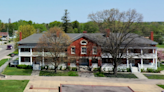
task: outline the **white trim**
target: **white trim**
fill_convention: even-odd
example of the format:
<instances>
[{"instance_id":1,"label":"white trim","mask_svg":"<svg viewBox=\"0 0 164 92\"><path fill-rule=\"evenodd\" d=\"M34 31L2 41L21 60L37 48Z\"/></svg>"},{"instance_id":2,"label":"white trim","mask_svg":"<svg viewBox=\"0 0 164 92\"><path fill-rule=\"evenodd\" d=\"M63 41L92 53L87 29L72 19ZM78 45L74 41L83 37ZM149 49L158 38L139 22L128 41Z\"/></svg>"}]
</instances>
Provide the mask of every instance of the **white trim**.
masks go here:
<instances>
[{"instance_id":1,"label":"white trim","mask_svg":"<svg viewBox=\"0 0 164 92\"><path fill-rule=\"evenodd\" d=\"M87 40L84 40L84 39L80 41L80 44L83 45L87 45L88 44ZM82 43L84 41L87 43Z\"/></svg>"},{"instance_id":2,"label":"white trim","mask_svg":"<svg viewBox=\"0 0 164 92\"><path fill-rule=\"evenodd\" d=\"M81 46L81 54L87 54L87 47L85 46ZM82 48L86 48L86 53L84 53L82 52Z\"/></svg>"}]
</instances>

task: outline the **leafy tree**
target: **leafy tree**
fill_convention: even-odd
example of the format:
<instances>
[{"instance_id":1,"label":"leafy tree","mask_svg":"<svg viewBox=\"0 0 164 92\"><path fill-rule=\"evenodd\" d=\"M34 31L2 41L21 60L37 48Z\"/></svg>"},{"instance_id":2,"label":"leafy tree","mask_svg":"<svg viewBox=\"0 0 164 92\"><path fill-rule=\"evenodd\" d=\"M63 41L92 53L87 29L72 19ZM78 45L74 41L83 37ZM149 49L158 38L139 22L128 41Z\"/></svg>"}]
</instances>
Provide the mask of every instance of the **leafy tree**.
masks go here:
<instances>
[{"instance_id":1,"label":"leafy tree","mask_svg":"<svg viewBox=\"0 0 164 92\"><path fill-rule=\"evenodd\" d=\"M84 24L84 30L88 32L89 33L94 33L99 31L99 29L98 25L91 21Z\"/></svg>"},{"instance_id":2,"label":"leafy tree","mask_svg":"<svg viewBox=\"0 0 164 92\"><path fill-rule=\"evenodd\" d=\"M54 22L50 22L48 26L50 28L57 26L55 27L61 27L62 26L62 22L58 21L52 21Z\"/></svg>"},{"instance_id":3,"label":"leafy tree","mask_svg":"<svg viewBox=\"0 0 164 92\"><path fill-rule=\"evenodd\" d=\"M35 29L39 29L40 32L47 31L47 29L45 25L43 24L33 24L33 25Z\"/></svg>"},{"instance_id":4,"label":"leafy tree","mask_svg":"<svg viewBox=\"0 0 164 92\"><path fill-rule=\"evenodd\" d=\"M79 23L76 19L76 21L74 21L71 23L72 25L73 30L75 28L79 28Z\"/></svg>"},{"instance_id":5,"label":"leafy tree","mask_svg":"<svg viewBox=\"0 0 164 92\"><path fill-rule=\"evenodd\" d=\"M23 39L35 33L36 33L36 29L31 25L23 25L19 26L19 27L18 31L16 35L15 42L18 42L20 37L20 34L18 33L22 32L22 39ZM15 48L17 49L17 44L15 44Z\"/></svg>"},{"instance_id":6,"label":"leafy tree","mask_svg":"<svg viewBox=\"0 0 164 92\"><path fill-rule=\"evenodd\" d=\"M67 33L69 29L70 25L69 21L70 21L68 18L68 14L70 14L66 11L68 10L66 8L64 16L62 17L63 23L62 28L63 26L64 31Z\"/></svg>"}]
</instances>

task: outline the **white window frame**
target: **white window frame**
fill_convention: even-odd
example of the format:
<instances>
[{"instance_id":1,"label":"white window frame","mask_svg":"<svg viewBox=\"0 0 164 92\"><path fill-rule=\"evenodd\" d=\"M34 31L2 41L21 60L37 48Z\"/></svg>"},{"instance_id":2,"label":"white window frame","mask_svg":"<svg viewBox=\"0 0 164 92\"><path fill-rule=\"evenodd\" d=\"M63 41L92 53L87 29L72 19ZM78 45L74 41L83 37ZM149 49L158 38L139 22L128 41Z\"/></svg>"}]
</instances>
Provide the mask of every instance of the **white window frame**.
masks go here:
<instances>
[{"instance_id":1,"label":"white window frame","mask_svg":"<svg viewBox=\"0 0 164 92\"><path fill-rule=\"evenodd\" d=\"M75 46L72 46L71 49L71 54L75 54L76 50ZM72 47L73 48L75 49L73 53Z\"/></svg>"},{"instance_id":2,"label":"white window frame","mask_svg":"<svg viewBox=\"0 0 164 92\"><path fill-rule=\"evenodd\" d=\"M88 42L85 40L81 40L80 44L81 42L81 45L87 45ZM82 43L84 41L87 43Z\"/></svg>"},{"instance_id":3,"label":"white window frame","mask_svg":"<svg viewBox=\"0 0 164 92\"><path fill-rule=\"evenodd\" d=\"M81 54L88 54L87 53L87 47L86 46L82 46L81 49ZM86 53L83 52L82 49L82 48L86 48Z\"/></svg>"},{"instance_id":4,"label":"white window frame","mask_svg":"<svg viewBox=\"0 0 164 92\"><path fill-rule=\"evenodd\" d=\"M92 51L94 55L97 54L97 47L95 45L92 50ZM96 54L95 52L96 50Z\"/></svg>"}]
</instances>

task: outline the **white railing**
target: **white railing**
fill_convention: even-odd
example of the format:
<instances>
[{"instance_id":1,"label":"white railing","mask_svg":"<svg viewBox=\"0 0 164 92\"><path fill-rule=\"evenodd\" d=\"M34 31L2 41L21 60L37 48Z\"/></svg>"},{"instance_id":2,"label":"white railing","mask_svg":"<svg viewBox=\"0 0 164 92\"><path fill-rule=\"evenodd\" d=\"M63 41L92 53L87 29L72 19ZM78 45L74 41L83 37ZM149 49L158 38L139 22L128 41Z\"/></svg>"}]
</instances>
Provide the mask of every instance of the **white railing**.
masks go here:
<instances>
[{"instance_id":1,"label":"white railing","mask_svg":"<svg viewBox=\"0 0 164 92\"><path fill-rule=\"evenodd\" d=\"M141 66L138 62L138 71L141 72Z\"/></svg>"},{"instance_id":2,"label":"white railing","mask_svg":"<svg viewBox=\"0 0 164 92\"><path fill-rule=\"evenodd\" d=\"M20 62L20 64L31 65L31 62Z\"/></svg>"},{"instance_id":3,"label":"white railing","mask_svg":"<svg viewBox=\"0 0 164 92\"><path fill-rule=\"evenodd\" d=\"M22 56L30 56L31 54L31 52L20 52L19 55Z\"/></svg>"},{"instance_id":4,"label":"white railing","mask_svg":"<svg viewBox=\"0 0 164 92\"><path fill-rule=\"evenodd\" d=\"M132 65L132 63L130 63L129 66L130 66L131 72L133 72Z\"/></svg>"}]
</instances>

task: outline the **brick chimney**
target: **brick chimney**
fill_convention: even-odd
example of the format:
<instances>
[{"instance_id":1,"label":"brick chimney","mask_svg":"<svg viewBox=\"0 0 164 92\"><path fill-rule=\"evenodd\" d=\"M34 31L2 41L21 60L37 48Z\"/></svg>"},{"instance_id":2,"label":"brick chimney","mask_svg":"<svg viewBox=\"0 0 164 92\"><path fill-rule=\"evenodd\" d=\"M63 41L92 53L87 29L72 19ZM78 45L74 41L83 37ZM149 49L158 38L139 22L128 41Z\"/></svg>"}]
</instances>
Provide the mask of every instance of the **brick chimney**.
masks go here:
<instances>
[{"instance_id":1,"label":"brick chimney","mask_svg":"<svg viewBox=\"0 0 164 92\"><path fill-rule=\"evenodd\" d=\"M153 42L154 40L153 31L151 31L151 36L150 37Z\"/></svg>"},{"instance_id":2,"label":"brick chimney","mask_svg":"<svg viewBox=\"0 0 164 92\"><path fill-rule=\"evenodd\" d=\"M19 39L21 42L22 38L22 32L20 32L19 35Z\"/></svg>"},{"instance_id":3,"label":"brick chimney","mask_svg":"<svg viewBox=\"0 0 164 92\"><path fill-rule=\"evenodd\" d=\"M87 31L83 31L83 33L87 33Z\"/></svg>"},{"instance_id":4,"label":"brick chimney","mask_svg":"<svg viewBox=\"0 0 164 92\"><path fill-rule=\"evenodd\" d=\"M106 29L106 37L109 37L110 33L110 29Z\"/></svg>"}]
</instances>

